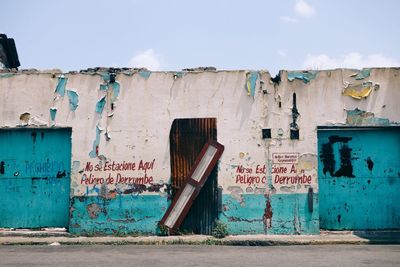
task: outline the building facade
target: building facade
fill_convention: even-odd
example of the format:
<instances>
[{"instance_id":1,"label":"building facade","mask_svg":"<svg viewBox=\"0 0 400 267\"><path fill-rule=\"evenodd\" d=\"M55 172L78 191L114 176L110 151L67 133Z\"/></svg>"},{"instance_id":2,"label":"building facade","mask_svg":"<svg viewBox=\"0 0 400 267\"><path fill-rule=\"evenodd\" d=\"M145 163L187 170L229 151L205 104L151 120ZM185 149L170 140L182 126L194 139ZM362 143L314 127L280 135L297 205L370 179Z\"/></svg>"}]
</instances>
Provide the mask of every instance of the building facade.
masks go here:
<instances>
[{"instance_id":1,"label":"building facade","mask_svg":"<svg viewBox=\"0 0 400 267\"><path fill-rule=\"evenodd\" d=\"M158 224L187 175L203 145L211 139L224 145L225 150L182 225L182 232L210 234L216 219L226 223L230 234L318 234L321 229L341 230L392 229L400 228L400 95L400 68L379 68L358 70L344 69L317 71L282 71L275 78L265 71L221 71L198 69L176 72L151 72L144 69L99 69L62 73L58 71L1 71L0 79L0 227L16 228L65 227L73 234L157 234L160 230Z\"/></svg>"}]
</instances>

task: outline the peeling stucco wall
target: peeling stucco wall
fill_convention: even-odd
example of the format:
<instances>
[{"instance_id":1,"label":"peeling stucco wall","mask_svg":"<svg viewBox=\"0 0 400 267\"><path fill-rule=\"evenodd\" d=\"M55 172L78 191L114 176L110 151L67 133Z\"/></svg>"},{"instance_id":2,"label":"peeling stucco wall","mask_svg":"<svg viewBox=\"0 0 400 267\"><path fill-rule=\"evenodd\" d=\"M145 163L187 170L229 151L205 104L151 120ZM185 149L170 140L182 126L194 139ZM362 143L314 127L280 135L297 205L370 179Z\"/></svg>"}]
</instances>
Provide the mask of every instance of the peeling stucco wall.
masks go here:
<instances>
[{"instance_id":1,"label":"peeling stucco wall","mask_svg":"<svg viewBox=\"0 0 400 267\"><path fill-rule=\"evenodd\" d=\"M170 190L170 165L169 134L173 120L177 118L217 118L218 141L226 147L219 163L218 182L223 189L221 219L227 223L231 233L318 233L318 189L317 126L359 125L378 126L398 125L400 121L400 77L400 70L392 68L358 70L344 69L308 72L302 71L281 71L280 76L272 78L267 71L212 71L152 72L145 70L124 70L93 69L81 72L62 73L56 70L40 72L34 71L0 72L0 127L72 127L71 208L70 231L80 233L113 233L124 232L155 233L157 225L169 204L167 196ZM271 138L263 138L262 129L270 129Z\"/></svg>"}]
</instances>

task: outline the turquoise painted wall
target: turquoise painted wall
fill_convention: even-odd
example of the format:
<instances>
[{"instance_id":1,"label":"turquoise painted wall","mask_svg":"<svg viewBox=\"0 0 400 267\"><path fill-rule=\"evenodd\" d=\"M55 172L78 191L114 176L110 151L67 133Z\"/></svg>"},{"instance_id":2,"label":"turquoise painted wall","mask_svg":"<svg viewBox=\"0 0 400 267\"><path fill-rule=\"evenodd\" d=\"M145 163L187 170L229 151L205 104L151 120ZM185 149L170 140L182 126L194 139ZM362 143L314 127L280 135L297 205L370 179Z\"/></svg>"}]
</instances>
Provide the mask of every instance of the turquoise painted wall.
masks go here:
<instances>
[{"instance_id":1,"label":"turquoise painted wall","mask_svg":"<svg viewBox=\"0 0 400 267\"><path fill-rule=\"evenodd\" d=\"M267 198L261 194L243 194L240 201L230 195L223 194L223 211L220 218L223 222L227 223L230 234L300 234L319 234L319 228L318 194L314 194L313 199L313 211L309 213L308 202L308 194L277 194L271 195ZM270 223L265 219L271 216ZM269 200L270 208L266 207ZM269 212L272 216L265 215Z\"/></svg>"},{"instance_id":2,"label":"turquoise painted wall","mask_svg":"<svg viewBox=\"0 0 400 267\"><path fill-rule=\"evenodd\" d=\"M156 234L158 222L160 221L166 210L168 205L167 197L156 195L140 195L133 194L129 195L116 195L115 198L110 199L94 196L73 197L71 204L70 223L69 231L74 234L94 235L115 234Z\"/></svg>"},{"instance_id":3,"label":"turquoise painted wall","mask_svg":"<svg viewBox=\"0 0 400 267\"><path fill-rule=\"evenodd\" d=\"M74 234L94 235L115 234L157 234L157 226L169 204L167 198L156 195L117 195L113 200L95 196L83 197L74 197L71 203L70 232ZM230 195L223 195L223 211L220 215L220 219L227 224L230 234L315 234L319 234L318 209L318 195L314 194L314 212L308 212L308 194L273 195L269 198L272 214L271 227L267 227L265 219L266 199L264 195L259 194L249 195L243 195L243 201L239 202Z\"/></svg>"},{"instance_id":4,"label":"turquoise painted wall","mask_svg":"<svg viewBox=\"0 0 400 267\"><path fill-rule=\"evenodd\" d=\"M15 228L60 227L68 227L69 215L68 217L70 192L71 138L71 129L14 129L12 130L0 130L0 227Z\"/></svg>"},{"instance_id":5,"label":"turquoise painted wall","mask_svg":"<svg viewBox=\"0 0 400 267\"><path fill-rule=\"evenodd\" d=\"M319 168L320 219L321 229L344 230L348 229L355 230L380 229L400 229L400 129L375 128L366 130L326 130L318 132Z\"/></svg>"}]
</instances>

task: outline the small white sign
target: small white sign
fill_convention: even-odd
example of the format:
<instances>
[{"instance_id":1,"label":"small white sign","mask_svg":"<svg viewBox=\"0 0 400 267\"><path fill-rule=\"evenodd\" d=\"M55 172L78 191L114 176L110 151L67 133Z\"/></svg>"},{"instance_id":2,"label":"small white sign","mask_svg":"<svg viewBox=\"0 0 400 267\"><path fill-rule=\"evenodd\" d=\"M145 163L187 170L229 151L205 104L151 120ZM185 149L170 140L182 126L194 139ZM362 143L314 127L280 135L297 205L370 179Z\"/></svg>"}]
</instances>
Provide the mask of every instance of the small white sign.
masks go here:
<instances>
[{"instance_id":1,"label":"small white sign","mask_svg":"<svg viewBox=\"0 0 400 267\"><path fill-rule=\"evenodd\" d=\"M296 164L298 163L299 153L274 153L273 152L272 157L273 164Z\"/></svg>"}]
</instances>

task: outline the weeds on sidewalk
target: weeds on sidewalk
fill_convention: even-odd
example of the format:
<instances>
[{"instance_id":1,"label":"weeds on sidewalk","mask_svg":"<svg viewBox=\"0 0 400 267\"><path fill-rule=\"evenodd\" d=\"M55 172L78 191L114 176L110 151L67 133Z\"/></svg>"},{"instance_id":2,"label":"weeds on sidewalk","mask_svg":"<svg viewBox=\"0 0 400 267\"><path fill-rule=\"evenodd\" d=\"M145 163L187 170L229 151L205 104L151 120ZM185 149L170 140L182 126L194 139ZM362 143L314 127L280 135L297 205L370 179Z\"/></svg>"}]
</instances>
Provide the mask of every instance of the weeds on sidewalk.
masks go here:
<instances>
[{"instance_id":1,"label":"weeds on sidewalk","mask_svg":"<svg viewBox=\"0 0 400 267\"><path fill-rule=\"evenodd\" d=\"M228 234L228 229L227 224L219 220L216 220L215 222L215 226L213 230L212 231L212 236L214 236L216 238L222 238L226 237L229 233Z\"/></svg>"}]
</instances>

